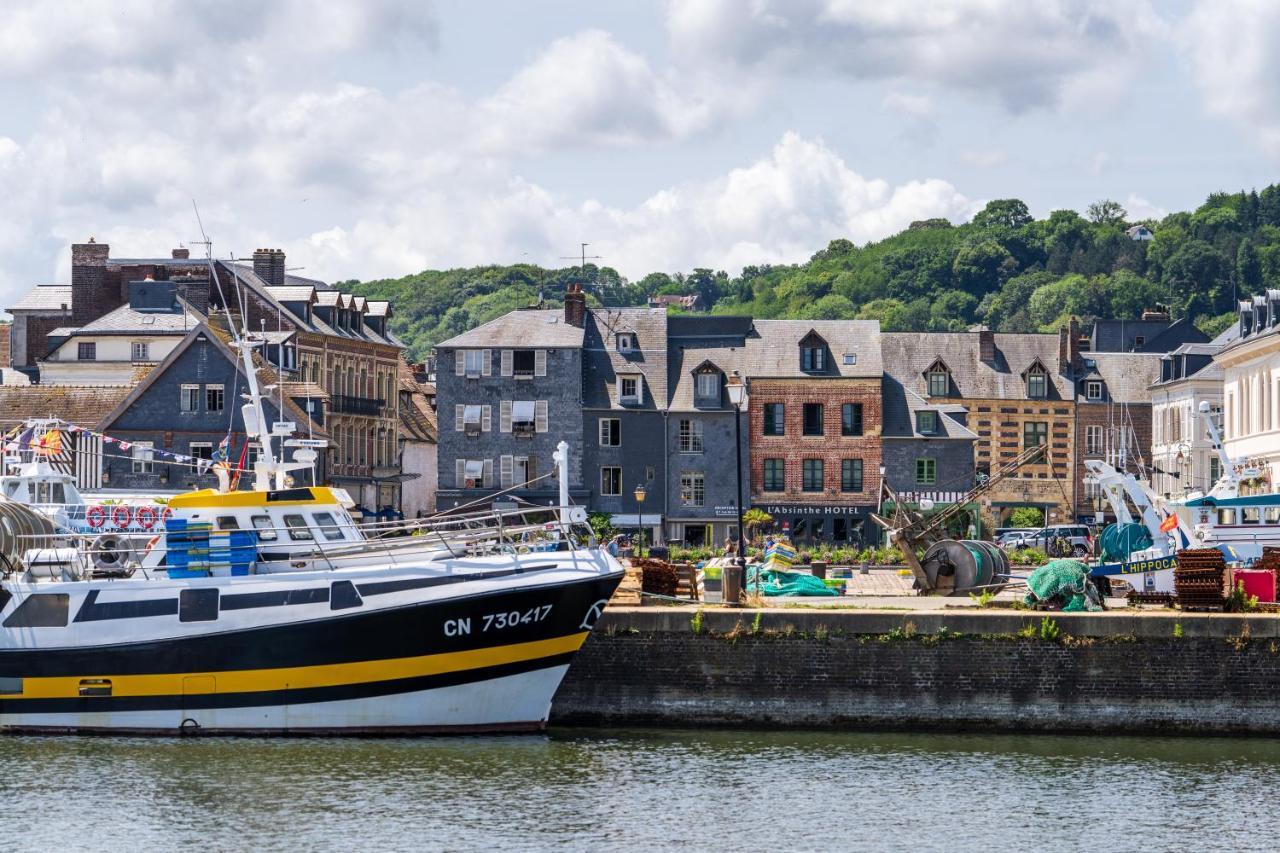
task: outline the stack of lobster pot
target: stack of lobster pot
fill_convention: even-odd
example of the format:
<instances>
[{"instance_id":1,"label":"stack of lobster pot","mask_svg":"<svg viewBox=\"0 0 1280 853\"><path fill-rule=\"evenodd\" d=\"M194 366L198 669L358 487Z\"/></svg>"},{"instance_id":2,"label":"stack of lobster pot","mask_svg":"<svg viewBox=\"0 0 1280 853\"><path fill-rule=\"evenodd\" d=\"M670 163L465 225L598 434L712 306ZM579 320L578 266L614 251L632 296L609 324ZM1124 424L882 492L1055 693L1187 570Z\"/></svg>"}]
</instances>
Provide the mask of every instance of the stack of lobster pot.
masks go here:
<instances>
[{"instance_id":1,"label":"stack of lobster pot","mask_svg":"<svg viewBox=\"0 0 1280 853\"><path fill-rule=\"evenodd\" d=\"M1222 552L1215 548L1180 550L1176 554L1177 565L1174 571L1175 593L1178 605L1185 610L1221 611L1224 607L1227 575L1225 558Z\"/></svg>"}]
</instances>

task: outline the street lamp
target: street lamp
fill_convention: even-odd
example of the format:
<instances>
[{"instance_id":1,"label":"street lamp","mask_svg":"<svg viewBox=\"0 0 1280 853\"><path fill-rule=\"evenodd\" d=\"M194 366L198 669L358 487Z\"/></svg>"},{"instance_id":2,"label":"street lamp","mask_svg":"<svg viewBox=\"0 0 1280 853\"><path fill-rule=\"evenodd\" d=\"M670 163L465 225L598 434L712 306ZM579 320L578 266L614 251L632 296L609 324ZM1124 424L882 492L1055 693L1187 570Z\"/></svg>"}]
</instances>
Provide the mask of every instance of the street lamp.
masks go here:
<instances>
[{"instance_id":1,"label":"street lamp","mask_svg":"<svg viewBox=\"0 0 1280 853\"><path fill-rule=\"evenodd\" d=\"M641 484L636 486L634 493L635 498L637 502L637 529L639 540L639 544L638 557L643 557L644 532L643 528L642 513L643 503L647 494L645 485Z\"/></svg>"},{"instance_id":2,"label":"street lamp","mask_svg":"<svg viewBox=\"0 0 1280 853\"><path fill-rule=\"evenodd\" d=\"M743 497L741 445L741 420L742 408L747 399L747 389L745 379L736 369L727 379L726 389L729 400L735 411L736 486L737 490L735 502L737 517L738 538L737 559L739 570L739 593L745 593L746 573L746 543L744 534L742 501ZM729 602L736 605L740 602Z\"/></svg>"}]
</instances>

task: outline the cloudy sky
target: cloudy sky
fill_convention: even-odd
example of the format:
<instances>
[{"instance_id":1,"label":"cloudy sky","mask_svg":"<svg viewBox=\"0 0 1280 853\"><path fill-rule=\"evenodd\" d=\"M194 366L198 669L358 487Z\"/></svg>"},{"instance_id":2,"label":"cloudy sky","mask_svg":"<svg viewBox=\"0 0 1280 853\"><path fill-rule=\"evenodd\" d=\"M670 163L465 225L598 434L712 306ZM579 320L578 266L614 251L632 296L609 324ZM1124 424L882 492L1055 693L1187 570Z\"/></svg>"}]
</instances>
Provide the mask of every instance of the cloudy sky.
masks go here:
<instances>
[{"instance_id":1,"label":"cloudy sky","mask_svg":"<svg viewBox=\"0 0 1280 853\"><path fill-rule=\"evenodd\" d=\"M0 307L34 284L69 280L69 243L94 235L118 256L156 255L199 238L192 198L220 256L279 246L308 275L332 280L399 275L430 267L525 261L556 265L582 241L625 274L801 260L839 235L864 243L925 217L966 218L989 197L1021 196L1037 214L1111 197L1140 217L1196 206L1209 191L1265 186L1280 166L1280 3L1263 0L1035 0L682 0L668 4L633 0L440 0L430 2L261 0L7 0L0 16Z\"/></svg>"}]
</instances>

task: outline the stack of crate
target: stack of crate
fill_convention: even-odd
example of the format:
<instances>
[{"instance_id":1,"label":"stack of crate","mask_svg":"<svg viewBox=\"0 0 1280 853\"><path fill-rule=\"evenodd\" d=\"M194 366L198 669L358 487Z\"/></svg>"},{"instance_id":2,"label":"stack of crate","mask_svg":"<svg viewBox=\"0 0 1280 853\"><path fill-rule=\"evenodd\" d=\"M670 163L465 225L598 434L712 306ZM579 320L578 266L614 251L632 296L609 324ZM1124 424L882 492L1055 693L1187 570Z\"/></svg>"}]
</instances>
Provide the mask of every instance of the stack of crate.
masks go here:
<instances>
[{"instance_id":1,"label":"stack of crate","mask_svg":"<svg viewBox=\"0 0 1280 853\"><path fill-rule=\"evenodd\" d=\"M1177 565L1174 572L1175 593L1178 605L1185 610L1205 610L1222 611L1225 603L1227 571L1225 558L1222 552L1215 548L1201 549L1188 549L1177 552Z\"/></svg>"}]
</instances>

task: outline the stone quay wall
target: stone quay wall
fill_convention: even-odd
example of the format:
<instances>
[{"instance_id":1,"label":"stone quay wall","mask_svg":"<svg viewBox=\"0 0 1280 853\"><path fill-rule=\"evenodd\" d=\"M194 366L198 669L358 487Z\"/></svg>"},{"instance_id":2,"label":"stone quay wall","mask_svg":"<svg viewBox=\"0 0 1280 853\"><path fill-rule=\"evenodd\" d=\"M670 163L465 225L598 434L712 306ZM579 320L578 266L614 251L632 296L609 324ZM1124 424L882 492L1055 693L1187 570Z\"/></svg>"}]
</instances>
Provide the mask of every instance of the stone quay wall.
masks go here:
<instances>
[{"instance_id":1,"label":"stone quay wall","mask_svg":"<svg viewBox=\"0 0 1280 853\"><path fill-rule=\"evenodd\" d=\"M1280 734L1280 618L1273 615L1164 613L1043 614L1020 611L838 611L814 609L741 610L674 608L608 609L573 663L553 703L551 724L778 727L842 729L1116 732L1183 734Z\"/></svg>"}]
</instances>

